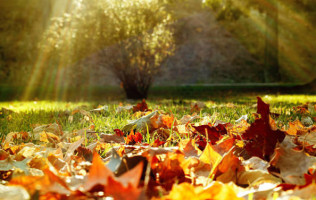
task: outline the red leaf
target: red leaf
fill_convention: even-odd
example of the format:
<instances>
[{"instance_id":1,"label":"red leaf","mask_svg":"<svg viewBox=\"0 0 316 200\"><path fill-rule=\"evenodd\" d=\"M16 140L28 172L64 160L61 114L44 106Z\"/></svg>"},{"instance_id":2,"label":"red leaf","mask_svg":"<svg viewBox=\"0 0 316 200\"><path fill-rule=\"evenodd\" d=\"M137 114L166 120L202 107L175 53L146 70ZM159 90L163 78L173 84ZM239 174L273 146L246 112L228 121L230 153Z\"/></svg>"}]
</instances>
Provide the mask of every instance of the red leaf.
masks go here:
<instances>
[{"instance_id":1,"label":"red leaf","mask_svg":"<svg viewBox=\"0 0 316 200\"><path fill-rule=\"evenodd\" d=\"M151 145L153 147L158 147L166 143L164 142L166 141L160 141L158 137Z\"/></svg>"},{"instance_id":2,"label":"red leaf","mask_svg":"<svg viewBox=\"0 0 316 200\"><path fill-rule=\"evenodd\" d=\"M139 103L135 106L133 106L133 111L134 113L138 111L143 111L141 112L148 111L149 110L146 102L144 98L141 103Z\"/></svg>"},{"instance_id":3,"label":"red leaf","mask_svg":"<svg viewBox=\"0 0 316 200\"><path fill-rule=\"evenodd\" d=\"M212 144L213 145L219 140L221 139L222 135L228 134L227 133L226 128L222 125L220 124L215 127L210 127L209 125L193 126L196 130L198 132L206 137L206 132L208 137Z\"/></svg>"},{"instance_id":4,"label":"red leaf","mask_svg":"<svg viewBox=\"0 0 316 200\"><path fill-rule=\"evenodd\" d=\"M261 118L268 121L269 119L269 115L270 113L269 108L269 104L266 104L265 101L264 103L260 97L257 97L257 113L261 115Z\"/></svg>"},{"instance_id":5,"label":"red leaf","mask_svg":"<svg viewBox=\"0 0 316 200\"><path fill-rule=\"evenodd\" d=\"M136 143L140 142L138 143L142 142L143 138L141 133L140 132L136 132L136 134L134 136L134 140Z\"/></svg>"},{"instance_id":6,"label":"red leaf","mask_svg":"<svg viewBox=\"0 0 316 200\"><path fill-rule=\"evenodd\" d=\"M258 101L257 105L257 113L261 114L261 118L255 120L255 121L245 132L242 136L243 140L245 140L245 148L249 156L256 156L266 160L269 160L270 155L273 154L275 147L277 142L282 142L285 137L285 132L278 130L272 130L269 120L269 105L263 102L260 97L257 97Z\"/></svg>"},{"instance_id":7,"label":"red leaf","mask_svg":"<svg viewBox=\"0 0 316 200\"><path fill-rule=\"evenodd\" d=\"M118 136L124 136L124 132L123 132L119 129L114 129L115 134Z\"/></svg>"},{"instance_id":8,"label":"red leaf","mask_svg":"<svg viewBox=\"0 0 316 200\"><path fill-rule=\"evenodd\" d=\"M123 139L125 139L125 143L129 145L133 145L137 143L141 143L143 138L142 134L138 132L135 133L135 135L133 131L131 131L131 132L128 136Z\"/></svg>"}]
</instances>

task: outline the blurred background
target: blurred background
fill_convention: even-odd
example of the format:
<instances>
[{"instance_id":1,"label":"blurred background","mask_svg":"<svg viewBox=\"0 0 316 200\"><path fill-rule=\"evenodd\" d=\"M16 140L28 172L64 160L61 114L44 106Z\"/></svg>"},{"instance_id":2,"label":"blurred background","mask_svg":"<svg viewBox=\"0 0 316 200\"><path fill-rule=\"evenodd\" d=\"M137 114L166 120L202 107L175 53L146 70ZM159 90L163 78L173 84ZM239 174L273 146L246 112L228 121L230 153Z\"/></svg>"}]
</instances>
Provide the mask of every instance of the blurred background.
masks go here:
<instances>
[{"instance_id":1,"label":"blurred background","mask_svg":"<svg viewBox=\"0 0 316 200\"><path fill-rule=\"evenodd\" d=\"M0 99L49 99L60 100L93 98L97 97L110 98L119 95L134 99L145 98L152 91L160 92L172 88L189 87L189 91L195 87L238 86L301 85L316 81L316 0L146 0L0 0Z\"/></svg>"}]
</instances>

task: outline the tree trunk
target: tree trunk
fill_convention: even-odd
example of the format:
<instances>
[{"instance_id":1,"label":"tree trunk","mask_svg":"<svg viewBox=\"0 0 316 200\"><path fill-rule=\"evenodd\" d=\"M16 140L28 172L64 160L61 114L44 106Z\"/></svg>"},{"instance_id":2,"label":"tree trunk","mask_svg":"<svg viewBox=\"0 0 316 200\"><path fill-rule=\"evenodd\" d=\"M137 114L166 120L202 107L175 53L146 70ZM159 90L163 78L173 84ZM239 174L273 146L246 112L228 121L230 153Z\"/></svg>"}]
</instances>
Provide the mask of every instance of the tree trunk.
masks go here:
<instances>
[{"instance_id":1,"label":"tree trunk","mask_svg":"<svg viewBox=\"0 0 316 200\"><path fill-rule=\"evenodd\" d=\"M267 0L267 6L265 10L266 14L266 21L265 54L265 62L264 64L265 68L264 72L265 82L280 82L281 77L280 74L279 70L278 51L278 4L277 0Z\"/></svg>"},{"instance_id":2,"label":"tree trunk","mask_svg":"<svg viewBox=\"0 0 316 200\"><path fill-rule=\"evenodd\" d=\"M124 84L123 82L123 88L125 92L127 99L146 99L148 94L148 88L150 87L145 88L141 88L136 85L128 84L129 83Z\"/></svg>"}]
</instances>

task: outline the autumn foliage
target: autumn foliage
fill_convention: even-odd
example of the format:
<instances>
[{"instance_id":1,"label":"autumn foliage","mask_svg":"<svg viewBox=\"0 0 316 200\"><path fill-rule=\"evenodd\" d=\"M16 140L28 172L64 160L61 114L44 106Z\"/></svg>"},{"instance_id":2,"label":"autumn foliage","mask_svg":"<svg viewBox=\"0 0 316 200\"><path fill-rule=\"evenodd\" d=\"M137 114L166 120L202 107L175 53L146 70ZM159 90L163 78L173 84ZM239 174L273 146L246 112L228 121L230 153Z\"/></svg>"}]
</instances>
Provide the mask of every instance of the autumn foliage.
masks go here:
<instances>
[{"instance_id":1,"label":"autumn foliage","mask_svg":"<svg viewBox=\"0 0 316 200\"><path fill-rule=\"evenodd\" d=\"M6 139L2 141L0 153L0 177L3 181L0 189L15 195L20 199L100 199L104 197L110 197L117 199L210 199L218 200L267 199L271 197L307 199L315 198L316 192L316 168L315 145L316 125L305 126L299 121L290 122L287 129L278 128L271 114L269 106L258 97L257 106L257 118L250 125L245 119L235 124L220 122L210 121L205 124L196 124L191 121L197 117L188 116L178 121L172 114L155 111L148 113L148 107L145 101L135 106L131 112L140 112L144 115L122 129L115 129L113 134L104 134L88 145L83 137L79 137L71 143L57 125L42 126L31 133L24 132L8 134ZM27 140L31 136L38 144L18 142ZM107 150L107 144L111 144L111 150Z\"/></svg>"}]
</instances>

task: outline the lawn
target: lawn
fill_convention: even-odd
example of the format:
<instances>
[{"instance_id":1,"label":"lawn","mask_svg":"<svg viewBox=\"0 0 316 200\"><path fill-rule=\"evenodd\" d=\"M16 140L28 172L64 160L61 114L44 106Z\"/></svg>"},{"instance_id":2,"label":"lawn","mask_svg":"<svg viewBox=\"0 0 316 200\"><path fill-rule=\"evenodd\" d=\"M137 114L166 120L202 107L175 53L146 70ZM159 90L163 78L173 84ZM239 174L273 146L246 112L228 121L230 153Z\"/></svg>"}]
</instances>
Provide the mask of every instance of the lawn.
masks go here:
<instances>
[{"instance_id":1,"label":"lawn","mask_svg":"<svg viewBox=\"0 0 316 200\"><path fill-rule=\"evenodd\" d=\"M166 99L159 97L146 100L146 102L125 100L73 102L51 101L22 101L0 102L0 131L2 139L0 154L0 174L4 185L0 186L17 195L26 195L22 199L36 198L71 199L75 198L88 199L110 196L116 199L136 199L140 198L165 199L178 199L199 197L195 199L227 199L224 195L230 194L230 199L258 199L262 197L275 199L279 196L285 198L293 196L315 198L316 165L315 144L316 95L261 95L263 102L253 94L243 94L239 95L221 95L200 99ZM23 186L18 189L14 186Z\"/></svg>"},{"instance_id":2,"label":"lawn","mask_svg":"<svg viewBox=\"0 0 316 200\"><path fill-rule=\"evenodd\" d=\"M34 126L42 124L59 123L64 131L72 131L89 127L90 125L94 124L96 132L113 133L113 129L121 129L129 120L133 120L138 117L128 110L118 113L116 111L119 105L133 105L137 102L121 100L123 101L114 100L116 101L82 102L36 101L22 101L0 102L0 108L8 109L10 111L2 111L0 120L1 123L0 132L2 136L12 132L27 131L31 131ZM197 114L201 116L216 116L216 119L229 123L233 123L243 115L248 115L250 122L254 119L252 115L256 110L256 96L252 95L241 95L243 96L215 97L210 97L209 100L186 99L153 99L147 100L148 107L153 110L160 110L164 112L172 114L178 119L187 114L193 114L196 110L192 111L191 105L195 102L203 102L205 105ZM308 102L316 102L316 95L264 95L263 100L270 104L272 112L280 114L278 122L282 125L301 117L298 113L294 113L292 107L304 104ZM89 111L105 105L109 108L100 112L90 112L91 120L82 120L80 113L73 115L73 119L70 124L69 117L74 110L82 110Z\"/></svg>"}]
</instances>

